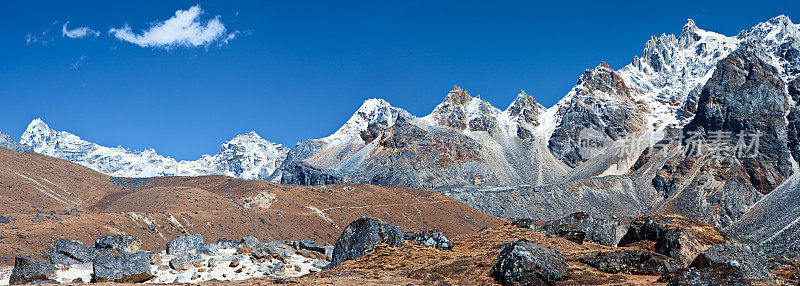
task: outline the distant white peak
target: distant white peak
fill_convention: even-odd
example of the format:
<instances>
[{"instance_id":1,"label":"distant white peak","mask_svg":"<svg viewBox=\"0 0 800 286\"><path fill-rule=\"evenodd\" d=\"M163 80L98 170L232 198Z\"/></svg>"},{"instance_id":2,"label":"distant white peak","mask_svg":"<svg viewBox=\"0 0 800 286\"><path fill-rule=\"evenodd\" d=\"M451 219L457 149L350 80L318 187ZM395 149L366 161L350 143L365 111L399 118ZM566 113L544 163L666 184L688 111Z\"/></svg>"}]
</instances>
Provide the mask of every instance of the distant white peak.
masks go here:
<instances>
[{"instance_id":1,"label":"distant white peak","mask_svg":"<svg viewBox=\"0 0 800 286\"><path fill-rule=\"evenodd\" d=\"M340 140L349 140L356 139L361 140L360 133L362 131L367 130L368 126L375 123L390 127L394 125L400 116L412 118L410 114L404 110L391 106L386 100L374 98L366 100L343 126L331 135L322 139L323 141L330 142Z\"/></svg>"},{"instance_id":2,"label":"distant white peak","mask_svg":"<svg viewBox=\"0 0 800 286\"><path fill-rule=\"evenodd\" d=\"M32 120L27 127L25 132L28 133L32 133L39 134L48 133L52 132L52 131L46 123L40 118L35 118L37 119Z\"/></svg>"}]
</instances>

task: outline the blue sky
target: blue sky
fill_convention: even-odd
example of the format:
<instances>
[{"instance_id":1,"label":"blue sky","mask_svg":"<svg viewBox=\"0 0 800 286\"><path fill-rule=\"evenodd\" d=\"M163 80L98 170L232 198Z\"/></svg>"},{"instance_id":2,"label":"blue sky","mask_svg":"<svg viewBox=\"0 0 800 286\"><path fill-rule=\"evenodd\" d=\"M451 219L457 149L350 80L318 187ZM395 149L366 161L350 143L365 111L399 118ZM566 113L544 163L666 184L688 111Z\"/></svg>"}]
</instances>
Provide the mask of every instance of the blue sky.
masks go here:
<instances>
[{"instance_id":1,"label":"blue sky","mask_svg":"<svg viewBox=\"0 0 800 286\"><path fill-rule=\"evenodd\" d=\"M780 14L787 14L795 23L800 22L800 4L796 1L657 2L577 1L518 2L482 1L182 1L3 1L0 5L0 76L0 131L18 138L32 119L42 117L53 129L69 131L87 140L109 146L120 145L134 149L155 148L159 153L181 159L195 159L201 154L214 154L222 142L252 129L266 139L293 147L297 141L327 136L343 124L365 99L379 97L418 116L427 115L455 84L505 110L520 89L526 91L547 107L552 105L570 89L584 70L605 61L618 70L640 54L649 36L678 32L689 17L701 28L731 35ZM203 38L191 44L175 44L155 33L148 35L141 32L197 5L204 13L195 18ZM80 36L80 27L86 27L81 38L72 39L61 31L65 22L70 36Z\"/></svg>"}]
</instances>

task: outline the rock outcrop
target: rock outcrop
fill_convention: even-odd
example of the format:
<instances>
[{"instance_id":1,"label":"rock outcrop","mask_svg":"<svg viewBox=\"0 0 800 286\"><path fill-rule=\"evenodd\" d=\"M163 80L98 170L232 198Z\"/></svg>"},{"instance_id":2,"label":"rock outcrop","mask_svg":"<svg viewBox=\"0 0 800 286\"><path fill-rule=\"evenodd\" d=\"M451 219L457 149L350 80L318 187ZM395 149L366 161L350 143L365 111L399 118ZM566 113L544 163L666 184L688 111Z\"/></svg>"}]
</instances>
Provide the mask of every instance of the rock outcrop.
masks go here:
<instances>
[{"instance_id":1,"label":"rock outcrop","mask_svg":"<svg viewBox=\"0 0 800 286\"><path fill-rule=\"evenodd\" d=\"M136 236L130 235L114 235L105 237L96 240L94 247L98 249L112 249L129 253L130 254L134 254L140 252L142 243L140 238Z\"/></svg>"},{"instance_id":2,"label":"rock outcrop","mask_svg":"<svg viewBox=\"0 0 800 286\"><path fill-rule=\"evenodd\" d=\"M402 228L367 217L362 217L350 223L344 230L335 243L332 260L329 268L335 267L345 261L357 258L373 250L374 245L384 243L394 247L401 246L404 240L404 233Z\"/></svg>"},{"instance_id":3,"label":"rock outcrop","mask_svg":"<svg viewBox=\"0 0 800 286\"><path fill-rule=\"evenodd\" d=\"M177 237L169 242L168 242L166 246L168 254L175 255L180 255L188 253L198 253L202 248L204 244L202 236L199 234L191 234L189 235L184 235ZM254 244L258 243L257 239Z\"/></svg>"},{"instance_id":4,"label":"rock outcrop","mask_svg":"<svg viewBox=\"0 0 800 286\"><path fill-rule=\"evenodd\" d=\"M585 233L583 240L594 243L610 246L616 246L627 230L629 226L615 219L604 219L596 218L584 212L576 212L566 217L549 221L540 228L546 232L550 232L565 229L572 229Z\"/></svg>"},{"instance_id":5,"label":"rock outcrop","mask_svg":"<svg viewBox=\"0 0 800 286\"><path fill-rule=\"evenodd\" d=\"M10 276L9 284L14 285L18 285L36 283L55 283L54 279L56 278L56 271L54 266L48 263L35 261L31 259L22 257L16 257L13 269Z\"/></svg>"},{"instance_id":6,"label":"rock outcrop","mask_svg":"<svg viewBox=\"0 0 800 286\"><path fill-rule=\"evenodd\" d=\"M549 148L553 155L571 167L575 167L597 155L591 152L582 152L580 137L587 132L592 132L601 138L616 141L631 137L645 130L647 107L634 101L632 97L633 92L627 87L623 79L606 64L602 63L594 69L585 71L576 85L568 95L557 104L560 121L549 139Z\"/></svg>"},{"instance_id":7,"label":"rock outcrop","mask_svg":"<svg viewBox=\"0 0 800 286\"><path fill-rule=\"evenodd\" d=\"M93 263L93 281L98 282L133 283L141 283L150 280L153 276L150 266L152 253L143 251L132 254L127 252L112 249L100 251L95 257Z\"/></svg>"},{"instance_id":8,"label":"rock outcrop","mask_svg":"<svg viewBox=\"0 0 800 286\"><path fill-rule=\"evenodd\" d=\"M729 265L739 269L744 277L757 278L771 278L772 276L768 263L767 258L761 249L756 246L744 244L735 244L727 243L712 246L697 256L690 266L700 269L722 265Z\"/></svg>"},{"instance_id":9,"label":"rock outcrop","mask_svg":"<svg viewBox=\"0 0 800 286\"><path fill-rule=\"evenodd\" d=\"M69 265L92 262L97 252L97 249L84 245L80 242L63 239L58 239L54 245L49 255L50 262L53 264L60 264Z\"/></svg>"},{"instance_id":10,"label":"rock outcrop","mask_svg":"<svg viewBox=\"0 0 800 286\"><path fill-rule=\"evenodd\" d=\"M618 247L626 246L644 240L655 242L654 251L659 254L665 255L679 260L684 265L688 265L703 251L714 245L724 243L725 239L714 227L708 224L678 216L647 216L638 218L631 222L628 230L625 235L620 241Z\"/></svg>"},{"instance_id":11,"label":"rock outcrop","mask_svg":"<svg viewBox=\"0 0 800 286\"><path fill-rule=\"evenodd\" d=\"M622 250L611 252L602 252L591 258L582 259L581 261L606 273L624 273L636 275L663 275L671 273L683 267L681 262L673 258L655 253L637 250Z\"/></svg>"},{"instance_id":12,"label":"rock outcrop","mask_svg":"<svg viewBox=\"0 0 800 286\"><path fill-rule=\"evenodd\" d=\"M508 242L501 246L501 251L492 269L492 274L496 280L504 285L543 285L552 284L557 281L562 280L570 276L566 269L569 266L559 252L553 249L541 246L528 241Z\"/></svg>"}]
</instances>

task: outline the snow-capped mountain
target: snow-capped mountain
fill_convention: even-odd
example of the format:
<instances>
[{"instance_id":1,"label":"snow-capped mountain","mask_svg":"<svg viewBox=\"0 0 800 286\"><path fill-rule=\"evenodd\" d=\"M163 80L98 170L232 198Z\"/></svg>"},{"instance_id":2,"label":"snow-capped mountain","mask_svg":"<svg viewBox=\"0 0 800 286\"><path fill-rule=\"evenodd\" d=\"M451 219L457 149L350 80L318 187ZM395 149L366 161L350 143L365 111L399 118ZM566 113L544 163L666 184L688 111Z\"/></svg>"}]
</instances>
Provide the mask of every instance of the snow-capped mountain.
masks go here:
<instances>
[{"instance_id":1,"label":"snow-capped mountain","mask_svg":"<svg viewBox=\"0 0 800 286\"><path fill-rule=\"evenodd\" d=\"M277 144L266 141L253 132L239 136L222 144L219 152L213 156L205 155L195 161L180 161L157 154L155 150L132 151L121 147L107 147L86 141L77 136L64 131L54 131L40 119L35 119L28 126L21 138L20 144L31 147L34 152L79 164L111 176L120 177L190 176L211 175L223 175L248 179L266 180L270 179L277 180L281 179L272 177L279 166L289 149Z\"/></svg>"},{"instance_id":2,"label":"snow-capped mountain","mask_svg":"<svg viewBox=\"0 0 800 286\"><path fill-rule=\"evenodd\" d=\"M480 185L537 184L553 183L570 169L550 154L544 142L537 137L542 131L546 109L525 92L520 92L510 106L503 112L478 96L473 97L466 90L455 86L428 116L416 117L382 100L368 99L341 128L330 136L320 139L303 141L290 152L283 166L283 183L306 184L329 184L343 181L406 186L418 188L434 189L450 186Z\"/></svg>"},{"instance_id":3,"label":"snow-capped mountain","mask_svg":"<svg viewBox=\"0 0 800 286\"><path fill-rule=\"evenodd\" d=\"M4 133L0 132L0 147L1 147L13 150L19 152L32 152L32 148L30 148L30 146L20 144L12 139L10 136Z\"/></svg>"}]
</instances>

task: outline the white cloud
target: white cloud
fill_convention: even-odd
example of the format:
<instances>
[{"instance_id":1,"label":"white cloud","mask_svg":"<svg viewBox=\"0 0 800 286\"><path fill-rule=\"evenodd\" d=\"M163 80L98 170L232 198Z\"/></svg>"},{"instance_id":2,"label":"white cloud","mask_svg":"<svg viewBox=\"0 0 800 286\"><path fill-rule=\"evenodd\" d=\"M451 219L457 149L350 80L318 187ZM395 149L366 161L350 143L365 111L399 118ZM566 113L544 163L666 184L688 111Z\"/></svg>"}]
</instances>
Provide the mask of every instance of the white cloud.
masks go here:
<instances>
[{"instance_id":1,"label":"white cloud","mask_svg":"<svg viewBox=\"0 0 800 286\"><path fill-rule=\"evenodd\" d=\"M79 38L83 38L89 36L99 37L100 32L93 30L88 27L81 27L69 30L67 29L68 21L62 26L62 35L74 39Z\"/></svg>"},{"instance_id":2,"label":"white cloud","mask_svg":"<svg viewBox=\"0 0 800 286\"><path fill-rule=\"evenodd\" d=\"M54 40L53 39L52 37L48 36L48 32L50 31L50 28L46 28L43 32L35 34L27 33L26 38L25 36L26 45L30 45L37 44L46 45Z\"/></svg>"},{"instance_id":3,"label":"white cloud","mask_svg":"<svg viewBox=\"0 0 800 286\"><path fill-rule=\"evenodd\" d=\"M213 43L226 43L236 37L238 30L228 34L224 25L220 20L219 15L203 23L198 19L204 11L197 5L185 10L179 10L175 12L175 16L162 22L153 23L148 30L143 30L141 34L137 34L133 33L131 27L126 24L121 28L112 28L108 32L120 40L129 42L144 47L149 47L169 49L175 47L192 47L207 46Z\"/></svg>"}]
</instances>

